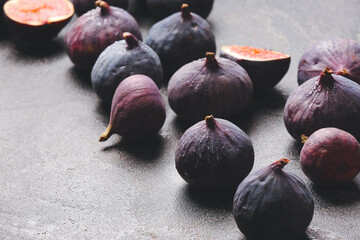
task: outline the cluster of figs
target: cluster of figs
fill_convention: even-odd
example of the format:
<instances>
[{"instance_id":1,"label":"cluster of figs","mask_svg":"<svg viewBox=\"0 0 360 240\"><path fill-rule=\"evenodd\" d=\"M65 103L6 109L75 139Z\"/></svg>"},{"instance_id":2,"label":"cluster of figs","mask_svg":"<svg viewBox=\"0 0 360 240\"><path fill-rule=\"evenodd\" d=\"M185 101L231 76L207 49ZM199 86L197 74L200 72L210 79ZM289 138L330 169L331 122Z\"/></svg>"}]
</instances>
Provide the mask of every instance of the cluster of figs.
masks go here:
<instances>
[{"instance_id":1,"label":"cluster of figs","mask_svg":"<svg viewBox=\"0 0 360 240\"><path fill-rule=\"evenodd\" d=\"M111 104L110 122L99 141L106 141L113 133L135 141L151 138L159 132L167 118L165 104L159 89L167 82L168 104L180 119L194 124L183 133L175 153L175 165L180 176L192 187L213 190L236 190L233 203L233 215L240 231L249 239L297 239L303 236L312 219L314 211L313 196L299 176L282 169L290 160L283 158L262 169L252 172L255 157L252 142L245 132L227 119L237 116L248 106L256 92L262 92L274 87L285 76L290 64L290 56L282 53L248 46L223 46L218 57L216 57L216 42L210 26L205 19L211 11L214 0L188 0L186 4L179 0L146 0L150 13L160 20L152 26L144 43L137 20L126 10L129 0L88 1L84 0L38 0L34 1L20 0L2 1L6 22L16 38L31 40L36 37L44 39L54 37L67 23L75 12L78 16L66 33L64 39L67 54L76 67L90 74L92 86L100 99L106 104ZM360 44L352 40L336 38L317 43L302 56L298 69L298 86L291 94L286 103L284 111L284 123L290 135L298 141L305 142L300 154L301 168L311 181L322 186L338 186L352 181L360 171L360 50ZM45 7L47 14L30 10Z\"/></svg>"}]
</instances>

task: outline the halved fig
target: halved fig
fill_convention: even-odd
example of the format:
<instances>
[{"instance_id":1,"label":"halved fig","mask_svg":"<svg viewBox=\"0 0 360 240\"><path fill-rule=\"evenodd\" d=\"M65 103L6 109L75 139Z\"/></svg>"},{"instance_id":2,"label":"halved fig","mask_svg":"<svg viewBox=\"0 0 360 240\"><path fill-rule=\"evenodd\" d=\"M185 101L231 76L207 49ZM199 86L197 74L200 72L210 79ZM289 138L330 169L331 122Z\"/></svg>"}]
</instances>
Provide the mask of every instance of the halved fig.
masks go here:
<instances>
[{"instance_id":1,"label":"halved fig","mask_svg":"<svg viewBox=\"0 0 360 240\"><path fill-rule=\"evenodd\" d=\"M289 55L274 51L265 49L246 46L241 46L234 45L230 46L222 46L220 56L235 61L245 69L249 75L253 83L255 90L267 90L275 86L284 76L288 71L291 59Z\"/></svg>"},{"instance_id":2,"label":"halved fig","mask_svg":"<svg viewBox=\"0 0 360 240\"><path fill-rule=\"evenodd\" d=\"M29 41L34 40L42 40L51 38L56 36L60 31L70 20L74 13L74 5L68 0L10 0L5 3L3 8L5 17L9 28L17 39Z\"/></svg>"}]
</instances>

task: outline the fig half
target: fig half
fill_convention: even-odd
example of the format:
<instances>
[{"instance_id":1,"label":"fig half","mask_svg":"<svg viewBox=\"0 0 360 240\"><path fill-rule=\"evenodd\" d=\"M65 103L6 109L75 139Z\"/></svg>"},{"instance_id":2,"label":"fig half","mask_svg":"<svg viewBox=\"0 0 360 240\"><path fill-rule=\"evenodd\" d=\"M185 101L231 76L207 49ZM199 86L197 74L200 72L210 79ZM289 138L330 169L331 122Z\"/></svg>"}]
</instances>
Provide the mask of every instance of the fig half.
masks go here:
<instances>
[{"instance_id":1,"label":"fig half","mask_svg":"<svg viewBox=\"0 0 360 240\"><path fill-rule=\"evenodd\" d=\"M230 46L222 46L220 56L235 61L245 69L249 75L253 83L255 90L267 90L275 86L284 76L288 71L291 59L289 55L274 51L265 49L246 46L239 46L234 45Z\"/></svg>"},{"instance_id":2,"label":"fig half","mask_svg":"<svg viewBox=\"0 0 360 240\"><path fill-rule=\"evenodd\" d=\"M5 3L3 8L5 17L8 27L13 33L14 37L20 40L26 41L37 40L46 40L56 36L59 32L70 20L74 13L74 5L68 0L10 0Z\"/></svg>"}]
</instances>

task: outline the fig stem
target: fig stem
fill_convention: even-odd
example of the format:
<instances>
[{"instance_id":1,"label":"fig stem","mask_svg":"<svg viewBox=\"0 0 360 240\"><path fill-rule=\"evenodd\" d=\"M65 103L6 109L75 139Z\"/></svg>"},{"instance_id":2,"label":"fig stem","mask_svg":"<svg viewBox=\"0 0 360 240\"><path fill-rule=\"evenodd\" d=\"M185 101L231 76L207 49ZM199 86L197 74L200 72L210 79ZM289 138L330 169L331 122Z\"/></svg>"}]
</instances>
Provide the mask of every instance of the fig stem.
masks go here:
<instances>
[{"instance_id":1,"label":"fig stem","mask_svg":"<svg viewBox=\"0 0 360 240\"><path fill-rule=\"evenodd\" d=\"M206 59L205 64L211 68L213 69L217 69L219 68L219 64L217 60L214 52L207 52L206 55Z\"/></svg>"},{"instance_id":2,"label":"fig stem","mask_svg":"<svg viewBox=\"0 0 360 240\"><path fill-rule=\"evenodd\" d=\"M109 124L107 128L101 136L100 135L99 141L102 142L107 140L112 134L112 126Z\"/></svg>"},{"instance_id":3,"label":"fig stem","mask_svg":"<svg viewBox=\"0 0 360 240\"><path fill-rule=\"evenodd\" d=\"M302 134L301 137L301 142L304 144L307 140L309 137L304 134Z\"/></svg>"},{"instance_id":4,"label":"fig stem","mask_svg":"<svg viewBox=\"0 0 360 240\"><path fill-rule=\"evenodd\" d=\"M332 76L333 72L334 74L333 70L328 67L326 67L322 72L320 75L319 83L322 85L328 85L330 86L334 81L333 77Z\"/></svg>"},{"instance_id":5,"label":"fig stem","mask_svg":"<svg viewBox=\"0 0 360 240\"><path fill-rule=\"evenodd\" d=\"M280 167L281 168L282 168L287 164L291 161L290 160L286 158L281 158L281 159L273 163L272 165L276 165Z\"/></svg>"},{"instance_id":6,"label":"fig stem","mask_svg":"<svg viewBox=\"0 0 360 240\"><path fill-rule=\"evenodd\" d=\"M126 46L130 49L131 49L135 48L139 46L139 40L132 34L128 32L124 32L123 35L124 38L128 46Z\"/></svg>"},{"instance_id":7,"label":"fig stem","mask_svg":"<svg viewBox=\"0 0 360 240\"><path fill-rule=\"evenodd\" d=\"M107 14L109 13L110 9L110 8L109 4L104 1L99 0L95 2L95 6L98 7L102 8L101 9L101 13L102 15Z\"/></svg>"},{"instance_id":8,"label":"fig stem","mask_svg":"<svg viewBox=\"0 0 360 240\"><path fill-rule=\"evenodd\" d=\"M206 126L210 129L214 130L216 126L216 122L213 116L214 115L209 115L211 116L206 116L205 118Z\"/></svg>"},{"instance_id":9,"label":"fig stem","mask_svg":"<svg viewBox=\"0 0 360 240\"><path fill-rule=\"evenodd\" d=\"M350 73L345 69L341 69L343 70L337 72L336 74L338 75L342 75L341 76L349 78L350 77Z\"/></svg>"},{"instance_id":10,"label":"fig stem","mask_svg":"<svg viewBox=\"0 0 360 240\"><path fill-rule=\"evenodd\" d=\"M189 7L189 5L184 3L183 5L182 3L181 10L181 15L183 19L184 20L188 20L192 18L191 13Z\"/></svg>"}]
</instances>

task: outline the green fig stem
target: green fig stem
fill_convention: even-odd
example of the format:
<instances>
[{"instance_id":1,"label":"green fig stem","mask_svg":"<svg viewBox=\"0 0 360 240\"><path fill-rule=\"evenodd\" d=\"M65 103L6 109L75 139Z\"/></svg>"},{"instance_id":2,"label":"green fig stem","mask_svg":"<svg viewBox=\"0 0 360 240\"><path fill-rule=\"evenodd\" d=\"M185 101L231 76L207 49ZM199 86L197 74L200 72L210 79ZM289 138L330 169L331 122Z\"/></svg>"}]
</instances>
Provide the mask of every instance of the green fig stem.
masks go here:
<instances>
[{"instance_id":1,"label":"green fig stem","mask_svg":"<svg viewBox=\"0 0 360 240\"><path fill-rule=\"evenodd\" d=\"M181 9L181 15L183 19L183 20L187 20L192 19L192 16L190 11L189 6L188 4L182 4Z\"/></svg>"},{"instance_id":2,"label":"green fig stem","mask_svg":"<svg viewBox=\"0 0 360 240\"><path fill-rule=\"evenodd\" d=\"M112 125L109 124L107 128L101 136L100 135L99 141L102 142L107 140L112 134Z\"/></svg>"},{"instance_id":3,"label":"green fig stem","mask_svg":"<svg viewBox=\"0 0 360 240\"><path fill-rule=\"evenodd\" d=\"M104 1L99 0L95 2L95 6L98 7L102 8L101 9L101 14L104 15L109 13L110 12L110 8L109 4Z\"/></svg>"},{"instance_id":4,"label":"green fig stem","mask_svg":"<svg viewBox=\"0 0 360 240\"><path fill-rule=\"evenodd\" d=\"M282 168L290 162L290 160L286 158L280 158L282 159L278 160L271 165L273 165L280 166L278 167Z\"/></svg>"},{"instance_id":5,"label":"green fig stem","mask_svg":"<svg viewBox=\"0 0 360 240\"><path fill-rule=\"evenodd\" d=\"M212 69L217 69L219 68L219 64L217 60L214 52L207 52L206 55L206 60L205 62L206 66L210 67Z\"/></svg>"},{"instance_id":6,"label":"green fig stem","mask_svg":"<svg viewBox=\"0 0 360 240\"><path fill-rule=\"evenodd\" d=\"M214 130L216 126L216 121L213 116L214 115L210 115L205 117L206 126L210 129Z\"/></svg>"},{"instance_id":7,"label":"green fig stem","mask_svg":"<svg viewBox=\"0 0 360 240\"><path fill-rule=\"evenodd\" d=\"M351 76L349 72L345 69L341 69L343 70L337 72L336 75L341 75L341 76L349 78Z\"/></svg>"},{"instance_id":8,"label":"green fig stem","mask_svg":"<svg viewBox=\"0 0 360 240\"><path fill-rule=\"evenodd\" d=\"M128 32L124 32L123 34L123 38L124 38L127 44L128 49L132 49L138 47L139 45L139 40L132 34Z\"/></svg>"},{"instance_id":9,"label":"green fig stem","mask_svg":"<svg viewBox=\"0 0 360 240\"><path fill-rule=\"evenodd\" d=\"M304 134L302 134L301 137L301 142L304 144L307 140L309 137Z\"/></svg>"}]
</instances>

